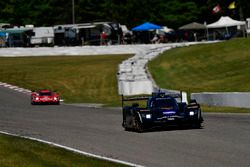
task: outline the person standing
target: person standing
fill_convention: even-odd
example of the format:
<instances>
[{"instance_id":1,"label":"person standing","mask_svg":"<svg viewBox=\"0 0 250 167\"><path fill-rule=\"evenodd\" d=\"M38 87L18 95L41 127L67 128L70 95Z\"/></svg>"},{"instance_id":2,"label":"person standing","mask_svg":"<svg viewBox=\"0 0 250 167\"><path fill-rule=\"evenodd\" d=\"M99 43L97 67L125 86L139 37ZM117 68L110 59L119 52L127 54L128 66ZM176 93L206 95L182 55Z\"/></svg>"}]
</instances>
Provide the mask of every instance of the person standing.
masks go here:
<instances>
[{"instance_id":1,"label":"person standing","mask_svg":"<svg viewBox=\"0 0 250 167\"><path fill-rule=\"evenodd\" d=\"M107 34L103 31L100 36L101 40L101 45L107 45Z\"/></svg>"}]
</instances>

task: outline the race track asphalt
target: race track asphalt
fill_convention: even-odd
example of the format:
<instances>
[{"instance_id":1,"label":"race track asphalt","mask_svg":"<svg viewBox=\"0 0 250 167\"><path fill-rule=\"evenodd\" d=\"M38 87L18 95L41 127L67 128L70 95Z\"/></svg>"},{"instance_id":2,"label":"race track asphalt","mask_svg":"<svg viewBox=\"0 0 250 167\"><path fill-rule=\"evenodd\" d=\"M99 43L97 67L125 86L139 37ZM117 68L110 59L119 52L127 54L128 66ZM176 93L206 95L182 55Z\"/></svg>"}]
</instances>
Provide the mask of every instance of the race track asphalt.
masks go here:
<instances>
[{"instance_id":1,"label":"race track asphalt","mask_svg":"<svg viewBox=\"0 0 250 167\"><path fill-rule=\"evenodd\" d=\"M35 106L30 105L30 96L0 86L0 131L3 131L33 137L71 147L87 152L151 167L198 167L202 166L211 167L233 167L237 166L242 167L248 167L250 164L250 114L204 114L205 123L203 129L171 129L141 133L130 132L124 131L121 125L122 115L120 109L95 108L68 105L50 106L47 105Z\"/></svg>"}]
</instances>

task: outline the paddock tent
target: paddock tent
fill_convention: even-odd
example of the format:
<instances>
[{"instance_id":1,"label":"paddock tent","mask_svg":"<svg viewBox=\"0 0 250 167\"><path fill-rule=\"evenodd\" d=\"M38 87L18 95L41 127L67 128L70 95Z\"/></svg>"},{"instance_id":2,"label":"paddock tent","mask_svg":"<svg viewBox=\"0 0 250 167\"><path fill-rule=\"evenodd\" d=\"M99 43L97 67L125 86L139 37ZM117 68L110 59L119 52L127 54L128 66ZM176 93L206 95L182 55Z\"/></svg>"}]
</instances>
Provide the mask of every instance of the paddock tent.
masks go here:
<instances>
[{"instance_id":1,"label":"paddock tent","mask_svg":"<svg viewBox=\"0 0 250 167\"><path fill-rule=\"evenodd\" d=\"M6 37L6 33L5 32L1 32L0 30L0 37Z\"/></svg>"},{"instance_id":2,"label":"paddock tent","mask_svg":"<svg viewBox=\"0 0 250 167\"><path fill-rule=\"evenodd\" d=\"M238 26L245 25L247 24L243 21L238 21L233 19L228 16L222 16L219 20L211 24L209 24L208 23L207 28L220 28L227 27Z\"/></svg>"},{"instance_id":3,"label":"paddock tent","mask_svg":"<svg viewBox=\"0 0 250 167\"><path fill-rule=\"evenodd\" d=\"M7 34L3 32L0 31L0 47L4 47L5 46L6 38Z\"/></svg>"},{"instance_id":4,"label":"paddock tent","mask_svg":"<svg viewBox=\"0 0 250 167\"><path fill-rule=\"evenodd\" d=\"M135 31L144 31L155 30L163 28L162 27L158 25L148 22L147 22L143 24L133 28L132 30Z\"/></svg>"},{"instance_id":5,"label":"paddock tent","mask_svg":"<svg viewBox=\"0 0 250 167\"><path fill-rule=\"evenodd\" d=\"M203 24L198 23L196 22L192 22L194 23L187 24L180 27L178 28L181 30L197 30L206 29L206 26Z\"/></svg>"}]
</instances>

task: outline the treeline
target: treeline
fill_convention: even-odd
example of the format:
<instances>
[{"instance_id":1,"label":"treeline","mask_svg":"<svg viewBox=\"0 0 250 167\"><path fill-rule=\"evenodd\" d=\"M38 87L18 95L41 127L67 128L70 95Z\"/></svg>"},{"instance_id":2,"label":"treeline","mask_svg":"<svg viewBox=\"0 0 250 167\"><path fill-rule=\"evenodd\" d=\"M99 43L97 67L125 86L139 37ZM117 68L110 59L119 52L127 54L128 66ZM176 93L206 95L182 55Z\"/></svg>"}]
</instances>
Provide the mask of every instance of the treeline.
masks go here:
<instances>
[{"instance_id":1,"label":"treeline","mask_svg":"<svg viewBox=\"0 0 250 167\"><path fill-rule=\"evenodd\" d=\"M72 24L72 2L74 1L75 17L75 23L79 23L99 21L116 21L122 24L124 24L131 28L146 21L149 21L161 25L165 25L172 28L176 28L182 25L195 21L203 23L204 22L210 23L216 20L223 15L228 15L235 19L244 19L250 16L250 5L247 0L239 0L235 1L235 9L228 9L228 6L235 0L8 0L6 1L0 1L1 10L0 11L0 23L10 23L14 25L21 25L32 24L36 26L49 26L61 24ZM218 13L213 14L212 12L213 8L218 5L222 8Z\"/></svg>"}]
</instances>

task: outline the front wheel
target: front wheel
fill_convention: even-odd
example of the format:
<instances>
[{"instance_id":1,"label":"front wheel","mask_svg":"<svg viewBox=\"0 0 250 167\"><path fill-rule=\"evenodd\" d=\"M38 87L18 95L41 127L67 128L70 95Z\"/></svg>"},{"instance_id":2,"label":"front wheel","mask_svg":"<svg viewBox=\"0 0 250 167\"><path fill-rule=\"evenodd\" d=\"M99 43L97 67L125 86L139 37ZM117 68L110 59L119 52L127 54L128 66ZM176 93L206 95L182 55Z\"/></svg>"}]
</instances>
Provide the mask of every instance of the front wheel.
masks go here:
<instances>
[{"instance_id":1,"label":"front wheel","mask_svg":"<svg viewBox=\"0 0 250 167\"><path fill-rule=\"evenodd\" d=\"M134 129L138 132L140 133L144 131L144 128L141 122L135 117L134 118Z\"/></svg>"},{"instance_id":2,"label":"front wheel","mask_svg":"<svg viewBox=\"0 0 250 167\"><path fill-rule=\"evenodd\" d=\"M201 122L198 121L194 123L193 122L192 127L196 129L200 129L202 126L201 127Z\"/></svg>"},{"instance_id":3,"label":"front wheel","mask_svg":"<svg viewBox=\"0 0 250 167\"><path fill-rule=\"evenodd\" d=\"M123 127L125 131L130 131L130 128L128 128L125 121L123 121L122 126Z\"/></svg>"},{"instance_id":4,"label":"front wheel","mask_svg":"<svg viewBox=\"0 0 250 167\"><path fill-rule=\"evenodd\" d=\"M203 121L203 119L201 115L201 109L199 109L198 112L196 120L192 123L192 127L198 129L202 127L201 125Z\"/></svg>"}]
</instances>

